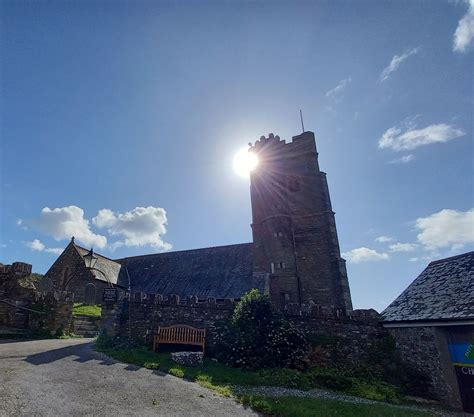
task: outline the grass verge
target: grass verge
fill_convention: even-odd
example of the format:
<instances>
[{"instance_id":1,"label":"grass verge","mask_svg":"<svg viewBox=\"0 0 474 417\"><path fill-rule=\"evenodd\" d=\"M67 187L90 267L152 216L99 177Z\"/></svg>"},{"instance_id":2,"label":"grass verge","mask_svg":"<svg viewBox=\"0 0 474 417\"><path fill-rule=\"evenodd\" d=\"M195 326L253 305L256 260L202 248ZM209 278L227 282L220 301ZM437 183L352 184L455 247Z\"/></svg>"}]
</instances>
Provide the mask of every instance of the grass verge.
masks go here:
<instances>
[{"instance_id":1,"label":"grass verge","mask_svg":"<svg viewBox=\"0 0 474 417\"><path fill-rule=\"evenodd\" d=\"M97 317L101 317L101 306L99 305L87 305L80 303L75 303L73 309L73 316L84 316Z\"/></svg>"},{"instance_id":2,"label":"grass verge","mask_svg":"<svg viewBox=\"0 0 474 417\"><path fill-rule=\"evenodd\" d=\"M355 404L339 401L313 398L285 397L272 398L257 396L237 396L232 390L232 385L249 386L275 386L308 390L316 386L323 389L322 385L317 385L318 378L311 378L305 374L292 369L274 369L259 371L248 371L236 368L231 368L206 357L203 366L194 368L178 365L172 361L169 352L154 353L142 346L136 347L115 345L106 343L99 338L96 345L96 349L120 361L163 372L195 382L204 387L215 391L221 395L228 397L232 396L256 410L270 416L279 416L304 417L308 416L343 417L347 416L388 417L426 417L432 415L428 413L396 408L390 405L380 404ZM367 382L363 382L370 385L366 392L359 388L370 397L376 391L376 398L381 396L376 384L372 386Z\"/></svg>"},{"instance_id":3,"label":"grass verge","mask_svg":"<svg viewBox=\"0 0 474 417\"><path fill-rule=\"evenodd\" d=\"M304 398L288 396L275 398L262 397L258 396L245 396L240 399L244 404L249 406L256 411L260 412L267 416L290 417L396 417L428 417L433 415L427 412L404 409L398 409L388 405L382 404L354 404L335 400L311 398Z\"/></svg>"}]
</instances>

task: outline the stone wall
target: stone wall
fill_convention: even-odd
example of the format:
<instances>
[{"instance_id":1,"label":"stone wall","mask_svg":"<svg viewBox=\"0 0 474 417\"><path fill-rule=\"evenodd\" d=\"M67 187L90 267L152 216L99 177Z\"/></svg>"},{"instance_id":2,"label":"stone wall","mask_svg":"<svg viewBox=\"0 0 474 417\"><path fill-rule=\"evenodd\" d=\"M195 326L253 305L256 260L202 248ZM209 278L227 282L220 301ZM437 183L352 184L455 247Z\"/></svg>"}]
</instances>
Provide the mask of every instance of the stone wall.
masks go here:
<instances>
[{"instance_id":1,"label":"stone wall","mask_svg":"<svg viewBox=\"0 0 474 417\"><path fill-rule=\"evenodd\" d=\"M72 329L72 320L73 298L72 294L59 291L40 292L31 279L32 265L20 262L16 262L11 265L0 264L0 325L8 329L24 329L36 332L47 332L52 335L59 333L70 333Z\"/></svg>"},{"instance_id":2,"label":"stone wall","mask_svg":"<svg viewBox=\"0 0 474 417\"><path fill-rule=\"evenodd\" d=\"M52 336L64 334L69 334L73 332L73 316L72 314L74 302L74 298L72 293L55 291L57 292L50 292L45 294L37 293L34 303L29 306L33 309L43 312L44 314L29 312L28 329L37 332L46 332Z\"/></svg>"},{"instance_id":3,"label":"stone wall","mask_svg":"<svg viewBox=\"0 0 474 417\"><path fill-rule=\"evenodd\" d=\"M189 297L185 300L181 300L176 295L166 298L158 294L139 293L133 293L130 299L125 299L117 305L103 306L103 322L109 335L119 335L123 337L130 337L133 341L144 344L151 344L151 336L158 327L184 324L199 328L206 328L208 332L206 342L210 352L215 346L214 341L216 333L224 322L232 314L236 301L228 299L222 300L210 299L198 302L197 297ZM309 309L289 306L284 314L308 335L337 338L339 340L341 363L348 366L367 356L368 350L375 345L377 341L388 333L377 321L378 314L373 310L355 311L349 316L342 315L340 310L332 310L316 308Z\"/></svg>"},{"instance_id":4,"label":"stone wall","mask_svg":"<svg viewBox=\"0 0 474 417\"><path fill-rule=\"evenodd\" d=\"M0 325L22 329L27 328L28 324L28 314L26 310L19 307L26 307L31 303L35 296L34 287L28 279L31 275L32 265L20 262L16 262L11 265L6 265L0 264Z\"/></svg>"},{"instance_id":5,"label":"stone wall","mask_svg":"<svg viewBox=\"0 0 474 417\"><path fill-rule=\"evenodd\" d=\"M110 320L110 315L114 315L115 321L109 323L109 333L131 338L135 343L150 344L152 339L151 335L158 327L162 327L180 324L184 324L197 328L207 328L206 346L212 351L214 345L214 338L217 330L222 322L230 316L234 307L234 301L210 299L198 302L197 297L190 297L186 300L180 300L178 296L173 296L166 298L158 294L133 293L131 298L122 301L117 309L104 306L107 316L103 316L103 321Z\"/></svg>"},{"instance_id":6,"label":"stone wall","mask_svg":"<svg viewBox=\"0 0 474 417\"><path fill-rule=\"evenodd\" d=\"M426 377L429 382L428 391L430 396L444 403L452 406L458 408L462 407L461 399L459 393L458 385L454 369L451 363L448 349L447 328L439 327L401 327L399 328L390 328L389 330L395 340L403 361L410 365L420 373Z\"/></svg>"},{"instance_id":7,"label":"stone wall","mask_svg":"<svg viewBox=\"0 0 474 417\"><path fill-rule=\"evenodd\" d=\"M315 309L310 310L290 305L284 315L289 319L308 336L313 339L325 341L331 346L332 353L331 358L333 365L344 367L350 367L364 363L370 362L370 352L377 347L382 338L388 336L388 332L379 322L379 314L374 310L353 310L349 315L343 314L341 310Z\"/></svg>"}]
</instances>

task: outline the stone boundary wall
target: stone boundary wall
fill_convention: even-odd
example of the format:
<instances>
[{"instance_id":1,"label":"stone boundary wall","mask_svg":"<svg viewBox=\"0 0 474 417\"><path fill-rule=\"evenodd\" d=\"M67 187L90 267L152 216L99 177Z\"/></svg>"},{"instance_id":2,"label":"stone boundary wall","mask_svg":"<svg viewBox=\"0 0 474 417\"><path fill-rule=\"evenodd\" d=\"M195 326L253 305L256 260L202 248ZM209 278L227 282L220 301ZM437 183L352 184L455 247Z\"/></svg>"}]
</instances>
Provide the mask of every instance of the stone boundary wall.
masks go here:
<instances>
[{"instance_id":1,"label":"stone boundary wall","mask_svg":"<svg viewBox=\"0 0 474 417\"><path fill-rule=\"evenodd\" d=\"M208 332L206 342L210 352L215 346L214 340L216 334L226 319L230 317L237 301L232 299L219 299L209 298L205 300L200 300L196 297L191 296L184 300L175 295L166 297L160 294L149 294L137 292L114 305L104 305L102 321L109 335L127 337L135 342L150 345L152 340L152 335L157 328L180 324L184 324L199 328L206 328ZM341 310L331 310L320 308L315 305L310 307L306 306L288 305L283 314L308 335L337 339L337 348L340 352L340 360L349 366L362 358L366 358L368 350L376 345L378 340L389 333L378 323L378 314L373 310L357 310L348 315L344 315Z\"/></svg>"},{"instance_id":2,"label":"stone boundary wall","mask_svg":"<svg viewBox=\"0 0 474 417\"><path fill-rule=\"evenodd\" d=\"M37 293L34 302L30 307L43 310L47 313L43 314L29 312L28 329L35 331L45 331L52 335L56 335L59 333L64 333L69 334L73 332L73 316L74 294L67 292L63 292L56 291L45 293Z\"/></svg>"}]
</instances>

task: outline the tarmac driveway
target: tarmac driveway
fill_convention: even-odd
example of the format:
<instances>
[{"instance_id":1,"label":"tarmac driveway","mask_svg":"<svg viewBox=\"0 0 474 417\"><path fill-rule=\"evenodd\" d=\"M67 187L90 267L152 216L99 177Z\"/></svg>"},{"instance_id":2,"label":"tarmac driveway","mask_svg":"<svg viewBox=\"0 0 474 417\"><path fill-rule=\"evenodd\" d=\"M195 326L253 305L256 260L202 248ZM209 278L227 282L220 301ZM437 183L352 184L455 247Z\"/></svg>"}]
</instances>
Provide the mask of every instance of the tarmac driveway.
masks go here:
<instances>
[{"instance_id":1,"label":"tarmac driveway","mask_svg":"<svg viewBox=\"0 0 474 417\"><path fill-rule=\"evenodd\" d=\"M0 416L7 416L185 416L233 416L257 416L258 414L227 398L221 397L194 383L187 382L172 376L114 361L92 350L92 341L88 339L71 339L67 340L0 341Z\"/></svg>"}]
</instances>

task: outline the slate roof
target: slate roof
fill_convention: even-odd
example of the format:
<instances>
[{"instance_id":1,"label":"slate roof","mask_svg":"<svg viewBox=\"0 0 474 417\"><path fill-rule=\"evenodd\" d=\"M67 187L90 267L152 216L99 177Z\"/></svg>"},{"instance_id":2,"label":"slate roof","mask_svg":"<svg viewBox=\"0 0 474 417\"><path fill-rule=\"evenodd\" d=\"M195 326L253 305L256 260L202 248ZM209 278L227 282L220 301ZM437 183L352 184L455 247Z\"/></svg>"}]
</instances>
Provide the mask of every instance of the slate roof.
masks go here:
<instances>
[{"instance_id":1,"label":"slate roof","mask_svg":"<svg viewBox=\"0 0 474 417\"><path fill-rule=\"evenodd\" d=\"M123 287L128 288L128 278L125 271L120 263L105 257L99 254L94 252L98 259L95 267L106 274L107 278L105 278L101 273L91 270L96 279L107 282L109 281L115 284ZM76 244L73 245L82 257L90 251Z\"/></svg>"},{"instance_id":2,"label":"slate roof","mask_svg":"<svg viewBox=\"0 0 474 417\"><path fill-rule=\"evenodd\" d=\"M253 277L253 270L252 243L232 245L164 253L124 258L115 261L126 267L130 276L132 291L140 291L168 295L175 294L183 298L192 295L202 298L212 297L217 298L239 298L247 291L253 288L264 290L264 281Z\"/></svg>"},{"instance_id":3,"label":"slate roof","mask_svg":"<svg viewBox=\"0 0 474 417\"><path fill-rule=\"evenodd\" d=\"M457 320L474 319L474 251L464 254L432 262L427 267L399 297L383 311L382 317L385 322L400 322L442 320Z\"/></svg>"}]
</instances>

